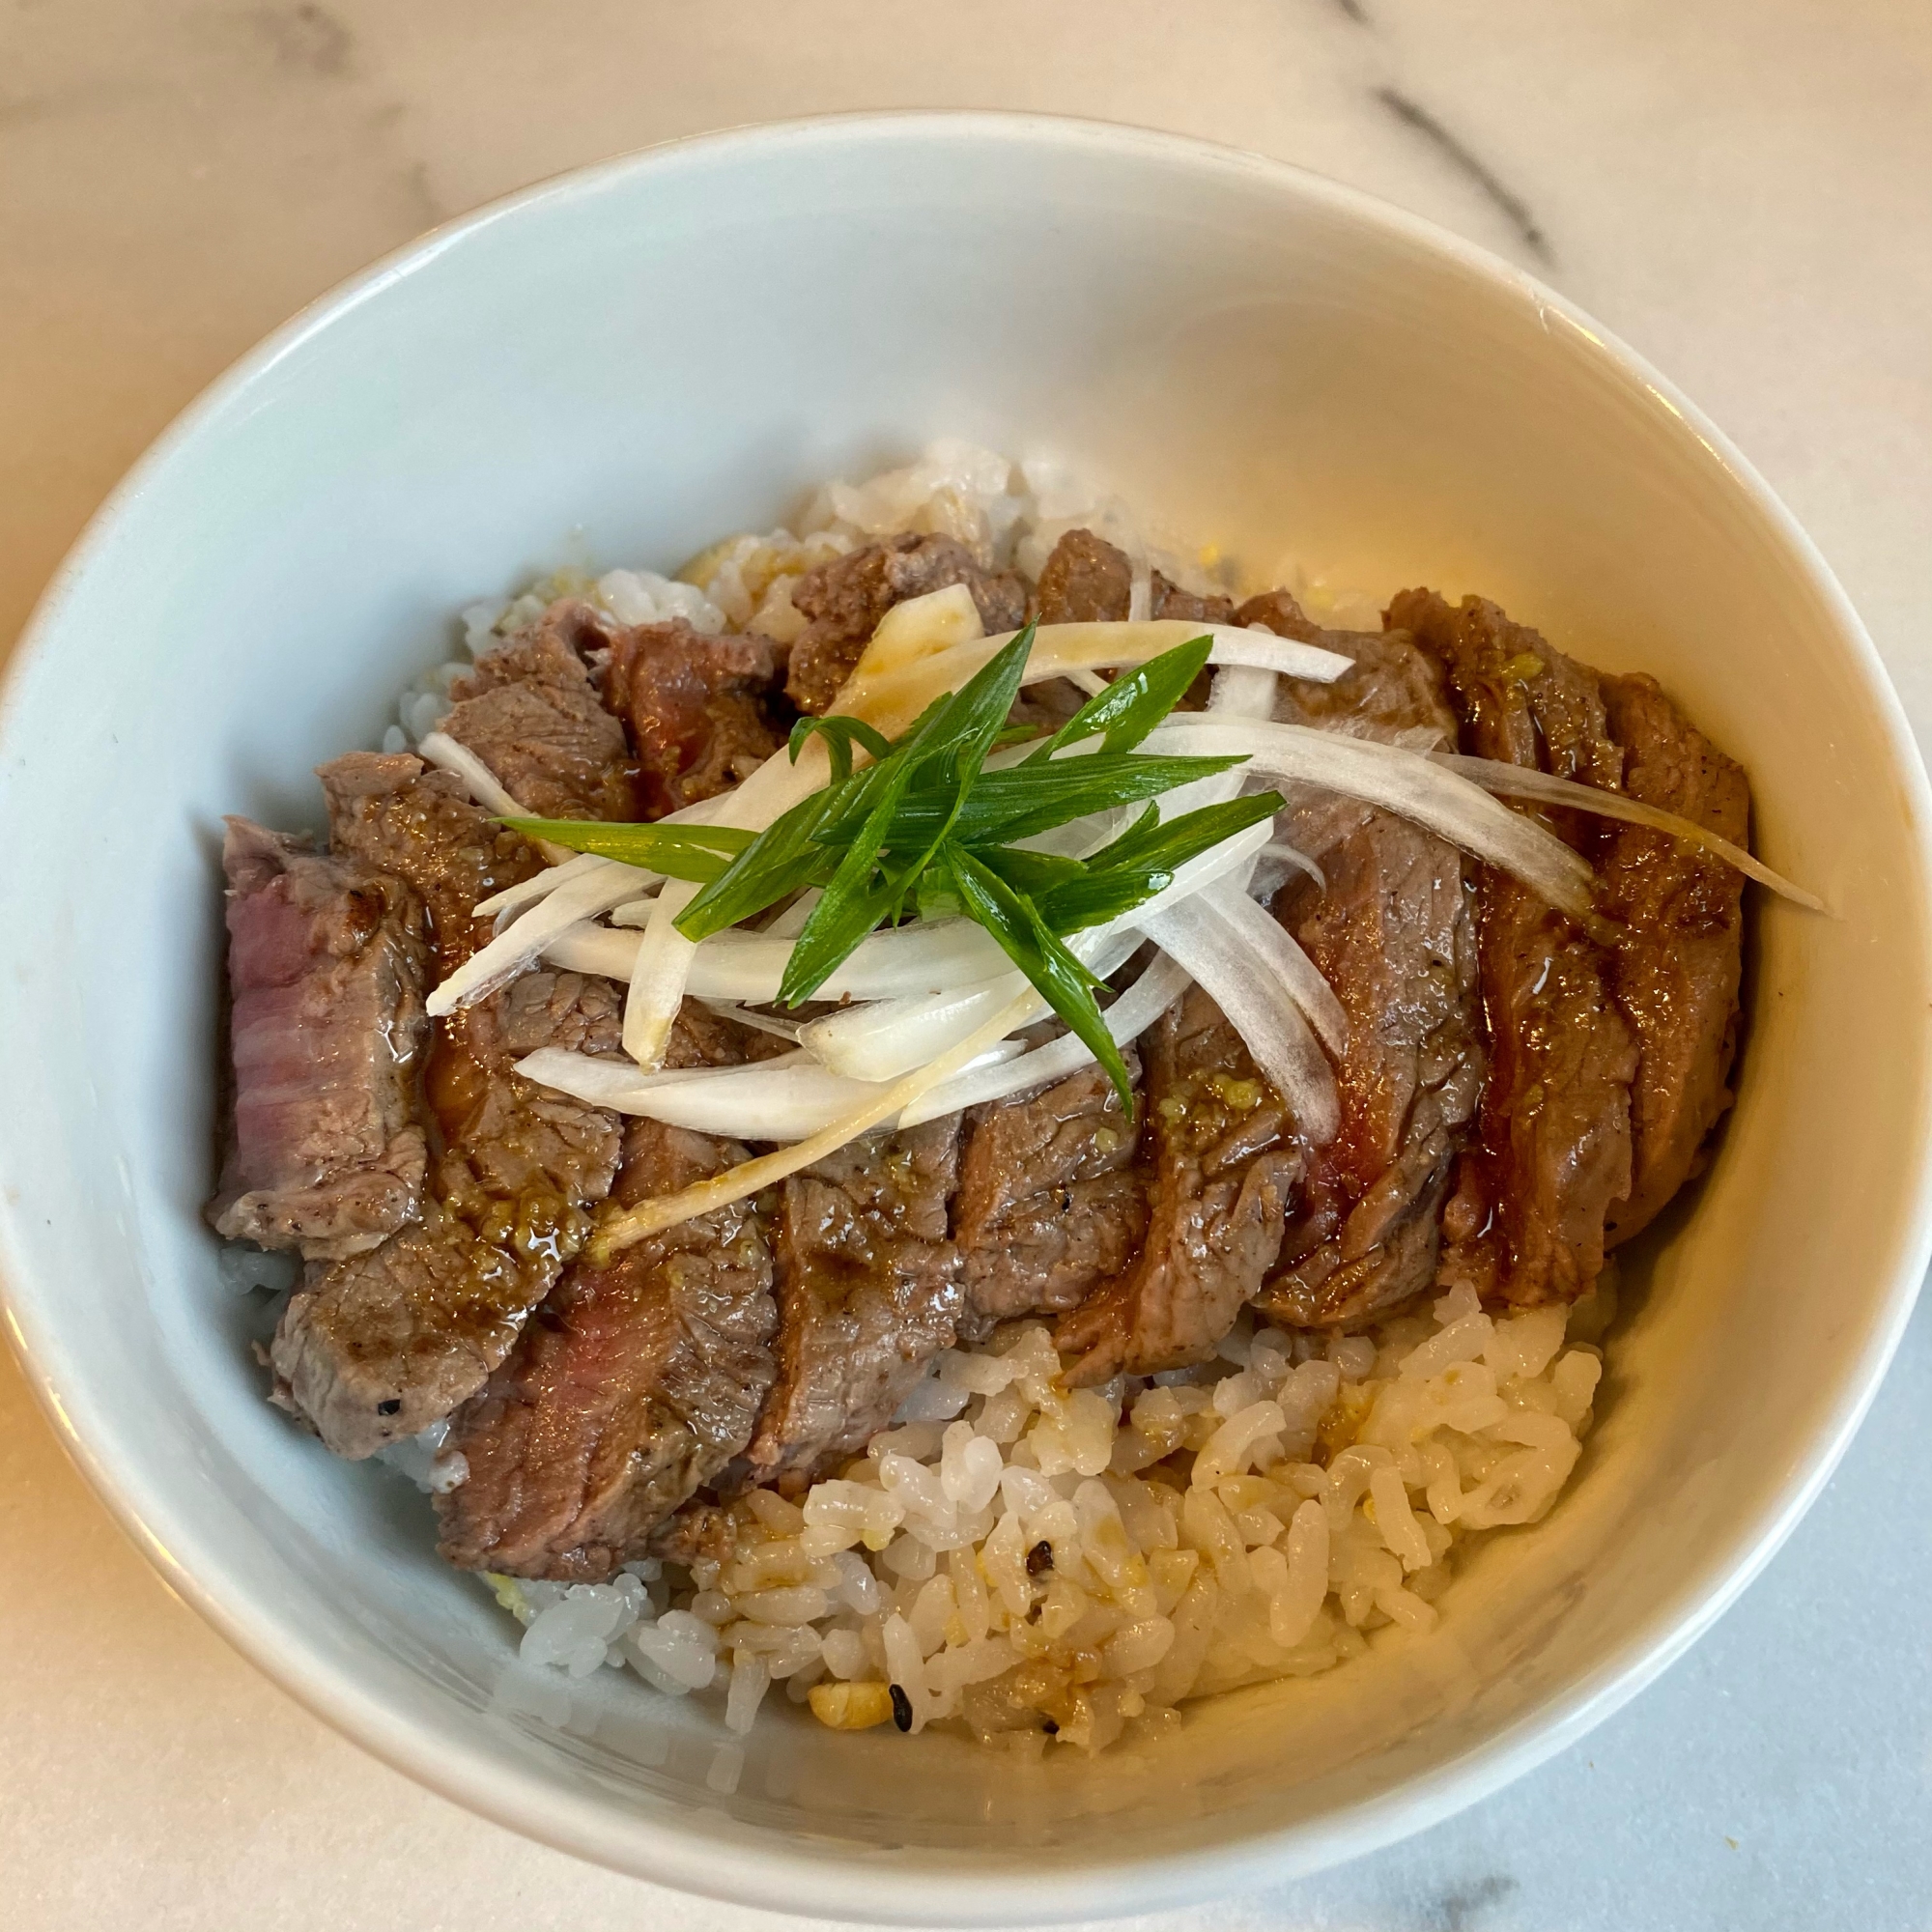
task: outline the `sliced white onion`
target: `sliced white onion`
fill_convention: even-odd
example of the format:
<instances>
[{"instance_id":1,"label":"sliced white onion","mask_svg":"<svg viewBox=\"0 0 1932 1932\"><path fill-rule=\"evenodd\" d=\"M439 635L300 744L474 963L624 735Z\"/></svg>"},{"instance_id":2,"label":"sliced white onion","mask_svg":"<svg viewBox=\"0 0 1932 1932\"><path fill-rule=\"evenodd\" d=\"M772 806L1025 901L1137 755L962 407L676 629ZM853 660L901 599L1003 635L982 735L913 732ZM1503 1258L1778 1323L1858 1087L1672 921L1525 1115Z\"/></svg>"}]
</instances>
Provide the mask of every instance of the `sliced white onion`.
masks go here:
<instances>
[{"instance_id":1,"label":"sliced white onion","mask_svg":"<svg viewBox=\"0 0 1932 1932\"><path fill-rule=\"evenodd\" d=\"M1312 681L1330 682L1352 667L1350 658L1307 643L1235 627L1167 619L1139 622L1100 622L1038 626L1025 674L1028 685L1084 670L1132 667L1206 634L1212 639L1211 663L1263 668ZM867 653L838 696L836 709L865 718L889 734L902 729L941 692L957 689L1018 633L1009 633L933 653L909 664L878 662Z\"/></svg>"},{"instance_id":2,"label":"sliced white onion","mask_svg":"<svg viewBox=\"0 0 1932 1932\"><path fill-rule=\"evenodd\" d=\"M795 939L823 896L822 888L809 886L801 892L760 929L764 937Z\"/></svg>"},{"instance_id":3,"label":"sliced white onion","mask_svg":"<svg viewBox=\"0 0 1932 1932\"><path fill-rule=\"evenodd\" d=\"M1278 683L1272 670L1240 665L1214 670L1208 701L1208 714L1228 722L1242 719L1267 720L1273 716ZM1163 821L1237 798L1250 774L1247 767L1238 767L1175 789L1158 799L1158 809Z\"/></svg>"},{"instance_id":4,"label":"sliced white onion","mask_svg":"<svg viewBox=\"0 0 1932 1932\"><path fill-rule=\"evenodd\" d=\"M1511 763L1448 753L1435 753L1432 761L1467 779L1491 793L1569 808L1644 826L1701 846L1775 893L1813 911L1830 912L1824 901L1789 881L1742 848L1693 821L1621 793L1610 792Z\"/></svg>"},{"instance_id":5,"label":"sliced white onion","mask_svg":"<svg viewBox=\"0 0 1932 1932\"><path fill-rule=\"evenodd\" d=\"M1340 1129L1340 1105L1332 1071L1306 1021L1257 957L1251 944L1204 900L1183 909L1171 910L1142 921L1149 934L1187 971L1216 1002L1240 1036L1253 1060L1291 1109L1300 1129L1317 1145L1331 1141Z\"/></svg>"},{"instance_id":6,"label":"sliced white onion","mask_svg":"<svg viewBox=\"0 0 1932 1932\"><path fill-rule=\"evenodd\" d=\"M813 1067L815 1064L801 1048L764 1061L724 1067L705 1065L646 1071L622 1059L595 1057L560 1048L542 1048L517 1062L516 1070L532 1081L614 1111L635 1112L638 1096L660 1089L761 1070Z\"/></svg>"},{"instance_id":7,"label":"sliced white onion","mask_svg":"<svg viewBox=\"0 0 1932 1932\"><path fill-rule=\"evenodd\" d=\"M660 1065L684 994L696 945L677 930L674 922L701 889L696 882L668 881L652 905L633 957L624 1009L622 1035L623 1050L643 1069Z\"/></svg>"},{"instance_id":8,"label":"sliced white onion","mask_svg":"<svg viewBox=\"0 0 1932 1932\"><path fill-rule=\"evenodd\" d=\"M511 794L477 754L441 730L428 733L416 747L417 754L430 763L462 779L475 803L496 815L511 817L530 817L542 815L533 813ZM531 841L554 865L564 865L577 856L567 848L539 838Z\"/></svg>"},{"instance_id":9,"label":"sliced white onion","mask_svg":"<svg viewBox=\"0 0 1932 1932\"><path fill-rule=\"evenodd\" d=\"M680 1069L678 1074L640 1073L615 1063L547 1049L518 1064L518 1071L540 1083L616 1111L726 1138L785 1143L802 1140L875 1099L891 1083L858 1081L834 1073L805 1056L783 1056L739 1066ZM968 1063L968 1069L994 1067L1022 1056L1020 1042L1007 1039L987 1047Z\"/></svg>"},{"instance_id":10,"label":"sliced white onion","mask_svg":"<svg viewBox=\"0 0 1932 1932\"><path fill-rule=\"evenodd\" d=\"M481 999L520 974L541 956L548 945L571 926L634 897L639 888L637 869L612 860L600 860L597 867L581 872L521 915L440 983L429 995L425 1005L431 1017L440 1017Z\"/></svg>"},{"instance_id":11,"label":"sliced white onion","mask_svg":"<svg viewBox=\"0 0 1932 1932\"><path fill-rule=\"evenodd\" d=\"M990 935L971 921L957 919L911 924L867 935L813 996L823 1000L874 1000L929 994L996 978L1009 969L1010 961ZM703 940L687 974L686 989L697 998L758 1005L776 1000L793 940L733 928ZM630 979L639 947L639 935L584 923L558 937L545 952L552 964L620 980Z\"/></svg>"},{"instance_id":12,"label":"sliced white onion","mask_svg":"<svg viewBox=\"0 0 1932 1932\"><path fill-rule=\"evenodd\" d=\"M713 1013L746 1028L797 1043L801 1028L797 1022L781 1019L750 1009L740 1004L722 1001L702 1001L702 1005Z\"/></svg>"},{"instance_id":13,"label":"sliced white onion","mask_svg":"<svg viewBox=\"0 0 1932 1932\"><path fill-rule=\"evenodd\" d=\"M1032 1019L1038 996L1015 1002L974 1034L924 1066L876 1090L878 1095L786 1150L753 1159L671 1195L642 1202L609 1218L593 1236L587 1252L597 1265L650 1234L747 1197L831 1153L874 1126L900 1117L920 1097L970 1065Z\"/></svg>"},{"instance_id":14,"label":"sliced white onion","mask_svg":"<svg viewBox=\"0 0 1932 1932\"><path fill-rule=\"evenodd\" d=\"M594 853L572 854L564 847L545 847L564 853L563 859L528 880L514 885L478 903L472 910L476 918L515 915L574 878L612 861ZM719 802L715 796L679 809L653 822L666 825L709 823ZM633 867L639 880L656 884L664 876L648 867ZM645 921L641 916L632 923L641 925ZM519 815L531 815L517 808Z\"/></svg>"},{"instance_id":15,"label":"sliced white onion","mask_svg":"<svg viewBox=\"0 0 1932 1932\"><path fill-rule=\"evenodd\" d=\"M1339 1060L1348 1048L1349 1020L1337 995L1309 955L1273 916L1227 878L1204 892L1199 900L1246 942L1259 963L1275 978L1283 992L1300 1009L1330 1053Z\"/></svg>"},{"instance_id":16,"label":"sliced white onion","mask_svg":"<svg viewBox=\"0 0 1932 1932\"><path fill-rule=\"evenodd\" d=\"M1325 873L1317 861L1288 841L1275 839L1265 846L1260 856L1263 860L1275 860L1302 872L1310 878L1321 892L1326 892Z\"/></svg>"},{"instance_id":17,"label":"sliced white onion","mask_svg":"<svg viewBox=\"0 0 1932 1932\"><path fill-rule=\"evenodd\" d=\"M479 919L504 915L513 917L543 898L561 886L608 863L596 854L576 854L565 862L549 867L531 878L507 888L477 903L472 909L473 916Z\"/></svg>"},{"instance_id":18,"label":"sliced white onion","mask_svg":"<svg viewBox=\"0 0 1932 1932\"><path fill-rule=\"evenodd\" d=\"M851 1007L808 1022L800 1030L800 1042L828 1069L850 1078L870 1081L891 1080L924 1063L971 1032L1022 992L1028 982L1016 972L952 992L886 1000Z\"/></svg>"},{"instance_id":19,"label":"sliced white onion","mask_svg":"<svg viewBox=\"0 0 1932 1932\"><path fill-rule=\"evenodd\" d=\"M1275 722L1230 723L1207 713L1175 713L1144 741L1150 751L1246 754L1252 775L1280 777L1360 798L1429 828L1446 839L1513 874L1548 900L1586 923L1598 923L1591 902L1591 871L1579 855L1534 819L1500 805L1482 788L1424 754L1370 740Z\"/></svg>"},{"instance_id":20,"label":"sliced white onion","mask_svg":"<svg viewBox=\"0 0 1932 1932\"><path fill-rule=\"evenodd\" d=\"M1094 1062L1093 1052L1079 1037L1070 1032L1004 1065L960 1074L931 1090L905 1109L899 1123L906 1128L947 1113L1002 1099L1042 1084L1060 1080ZM1172 958L1157 952L1140 978L1106 1009L1104 1019L1110 1036L1122 1046L1139 1037L1185 991L1191 976Z\"/></svg>"},{"instance_id":21,"label":"sliced white onion","mask_svg":"<svg viewBox=\"0 0 1932 1932\"><path fill-rule=\"evenodd\" d=\"M851 1008L809 1023L801 1032L801 1041L827 1066L855 1078L872 1080L892 1079L921 1065L970 1033L987 1017L1022 993L1029 982L1015 971L977 986L962 987L959 991ZM1103 980L1123 966L1143 943L1139 929L1120 922L1072 935L1068 949Z\"/></svg>"},{"instance_id":22,"label":"sliced white onion","mask_svg":"<svg viewBox=\"0 0 1932 1932\"><path fill-rule=\"evenodd\" d=\"M677 930L674 923L701 888L692 882L672 880L666 883L654 904L632 962L623 1023L623 1048L641 1067L652 1068L661 1062L697 953L698 946ZM790 807L828 781L830 767L822 739L812 738L794 764L783 753L768 758L733 790L704 803L703 822L761 832ZM744 994L719 989L724 997L760 999L771 995Z\"/></svg>"}]
</instances>

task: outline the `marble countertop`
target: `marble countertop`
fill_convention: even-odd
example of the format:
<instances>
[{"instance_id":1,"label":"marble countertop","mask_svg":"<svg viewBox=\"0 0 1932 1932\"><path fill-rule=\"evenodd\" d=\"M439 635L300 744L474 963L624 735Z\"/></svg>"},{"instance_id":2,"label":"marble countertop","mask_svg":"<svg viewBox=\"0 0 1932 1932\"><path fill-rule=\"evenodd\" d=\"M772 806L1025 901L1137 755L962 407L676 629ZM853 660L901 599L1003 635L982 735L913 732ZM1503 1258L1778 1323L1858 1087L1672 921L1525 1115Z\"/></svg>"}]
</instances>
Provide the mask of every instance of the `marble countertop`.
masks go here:
<instances>
[{"instance_id":1,"label":"marble countertop","mask_svg":"<svg viewBox=\"0 0 1932 1932\"><path fill-rule=\"evenodd\" d=\"M1538 270L1670 373L1737 440L1821 544L1874 633L1924 743L1932 722L1932 13L1917 0L0 0L0 640L11 639L88 512L164 422L237 353L334 280L442 217L556 169L690 131L784 115L881 106L977 105L1070 112L1175 128L1292 158L1389 197ZM1925 1308L1844 1467L1788 1548L1716 1632L1623 1714L1509 1791L1407 1844L1303 1884L1145 1924L1439 1932L1654 1927L1923 1927L1932 1916L1932 1464L1920 1433L1932 1404L1932 1305ZM12 1364L0 1359L0 1858L14 1927L506 1928L642 1924L668 1932L744 1932L779 1921L624 1881L497 1831L362 1757L236 1658L148 1573L64 1461Z\"/></svg>"}]
</instances>

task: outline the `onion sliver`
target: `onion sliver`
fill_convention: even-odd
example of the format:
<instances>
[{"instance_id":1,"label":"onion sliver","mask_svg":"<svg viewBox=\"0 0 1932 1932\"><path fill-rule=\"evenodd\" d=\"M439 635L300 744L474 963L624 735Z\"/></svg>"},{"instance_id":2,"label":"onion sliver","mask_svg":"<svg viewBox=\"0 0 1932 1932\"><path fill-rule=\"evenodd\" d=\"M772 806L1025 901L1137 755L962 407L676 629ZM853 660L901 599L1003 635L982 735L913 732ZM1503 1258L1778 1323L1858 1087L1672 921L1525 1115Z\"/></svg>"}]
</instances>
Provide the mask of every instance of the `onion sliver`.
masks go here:
<instances>
[{"instance_id":1,"label":"onion sliver","mask_svg":"<svg viewBox=\"0 0 1932 1932\"><path fill-rule=\"evenodd\" d=\"M928 1061L1024 991L1028 982L1016 972L953 993L889 1001L845 1009L808 1023L801 1031L801 1042L829 1068L856 1079L874 1081L894 1078ZM1102 980L1124 965L1143 942L1138 929L1111 926L1075 934L1068 942L1070 950Z\"/></svg>"},{"instance_id":2,"label":"onion sliver","mask_svg":"<svg viewBox=\"0 0 1932 1932\"><path fill-rule=\"evenodd\" d=\"M696 945L677 930L674 922L701 888L691 881L673 880L667 883L652 905L633 959L623 1012L622 1048L640 1067L650 1069L661 1064L686 986Z\"/></svg>"},{"instance_id":3,"label":"onion sliver","mask_svg":"<svg viewBox=\"0 0 1932 1932\"><path fill-rule=\"evenodd\" d=\"M515 1069L527 1078L593 1104L634 1113L636 1097L661 1088L735 1076L747 1072L813 1067L811 1059L802 1048L765 1060L723 1067L709 1065L646 1071L618 1059L594 1057L562 1048L542 1048L519 1061Z\"/></svg>"},{"instance_id":4,"label":"onion sliver","mask_svg":"<svg viewBox=\"0 0 1932 1932\"><path fill-rule=\"evenodd\" d=\"M1010 962L991 935L972 922L956 918L869 933L818 989L817 999L874 1000L929 994L984 981L1010 971ZM689 969L685 988L696 998L757 1005L776 1000L793 939L731 928L703 940ZM637 932L603 928L586 922L554 940L544 954L554 965L620 980L629 980L639 945Z\"/></svg>"},{"instance_id":5,"label":"onion sliver","mask_svg":"<svg viewBox=\"0 0 1932 1932\"><path fill-rule=\"evenodd\" d=\"M1016 972L952 992L890 999L849 1008L806 1023L800 1030L800 1042L826 1067L849 1078L869 1081L890 1080L924 1064L1017 997L1029 983Z\"/></svg>"},{"instance_id":6,"label":"onion sliver","mask_svg":"<svg viewBox=\"0 0 1932 1932\"><path fill-rule=\"evenodd\" d=\"M1227 722L1208 713L1176 713L1155 728L1145 742L1150 751L1247 754L1251 775L1285 778L1359 798L1424 826L1452 842L1509 872L1545 898L1586 924L1598 923L1591 902L1592 874L1584 861L1542 823L1499 804L1473 781L1440 766L1428 754L1329 731L1273 722Z\"/></svg>"},{"instance_id":7,"label":"onion sliver","mask_svg":"<svg viewBox=\"0 0 1932 1932\"><path fill-rule=\"evenodd\" d=\"M425 1005L431 1017L442 1017L489 994L532 964L554 939L578 922L594 917L636 897L639 889L639 869L607 858L598 867L581 872L549 894L462 964L431 992Z\"/></svg>"},{"instance_id":8,"label":"onion sliver","mask_svg":"<svg viewBox=\"0 0 1932 1932\"><path fill-rule=\"evenodd\" d=\"M783 1057L738 1066L687 1069L693 1077L667 1080L662 1074L636 1075L627 1082L622 1066L569 1053L547 1052L529 1056L518 1068L526 1077L621 1112L724 1138L791 1142L816 1134L887 1090L890 1083L859 1082L837 1074L805 1058ZM1022 1056L1020 1042L1006 1040L986 1049L970 1064L975 1067L996 1065Z\"/></svg>"},{"instance_id":9,"label":"onion sliver","mask_svg":"<svg viewBox=\"0 0 1932 1932\"><path fill-rule=\"evenodd\" d=\"M1703 847L1773 892L1809 910L1830 913L1826 902L1780 875L1747 851L1693 821L1630 797L1513 764L1449 753L1435 753L1431 761L1495 794L1573 809L1647 827Z\"/></svg>"},{"instance_id":10,"label":"onion sliver","mask_svg":"<svg viewBox=\"0 0 1932 1932\"><path fill-rule=\"evenodd\" d=\"M714 1013L746 1028L798 1043L800 1024L752 1010L740 1004L723 1001L702 1001L703 1005Z\"/></svg>"},{"instance_id":11,"label":"onion sliver","mask_svg":"<svg viewBox=\"0 0 1932 1932\"><path fill-rule=\"evenodd\" d=\"M611 862L595 854L576 854L567 861L548 867L531 878L505 889L477 903L472 909L473 918L481 919L504 915L515 916L545 897L559 887Z\"/></svg>"},{"instance_id":12,"label":"onion sliver","mask_svg":"<svg viewBox=\"0 0 1932 1932\"><path fill-rule=\"evenodd\" d=\"M1351 668L1351 659L1317 646L1232 626L1160 619L1142 622L1100 622L1038 626L1025 674L1028 685L1084 670L1132 667L1205 635L1212 639L1210 662L1255 667L1319 682L1330 682ZM913 662L883 665L867 654L839 694L834 709L864 718L890 735L908 726L935 695L960 687L1018 633L1008 633L933 653Z\"/></svg>"},{"instance_id":13,"label":"onion sliver","mask_svg":"<svg viewBox=\"0 0 1932 1932\"><path fill-rule=\"evenodd\" d=\"M477 754L442 731L428 733L416 747L417 754L424 760L462 779L476 804L497 816L537 816L515 798ZM578 856L565 847L535 838L529 841L554 865L561 865Z\"/></svg>"},{"instance_id":14,"label":"onion sliver","mask_svg":"<svg viewBox=\"0 0 1932 1932\"><path fill-rule=\"evenodd\" d=\"M1236 931L1273 976L1310 1023L1321 1041L1338 1061L1347 1050L1349 1035L1348 1015L1335 992L1309 955L1271 914L1227 879L1202 894L1200 903Z\"/></svg>"},{"instance_id":15,"label":"onion sliver","mask_svg":"<svg viewBox=\"0 0 1932 1932\"><path fill-rule=\"evenodd\" d=\"M962 1073L933 1089L905 1109L899 1123L907 1127L959 1109L999 1100L1042 1084L1063 1079L1094 1061L1093 1052L1077 1035L1068 1033L1004 1065ZM1191 976L1172 958L1158 952L1139 979L1107 1009L1103 1016L1108 1032L1122 1046L1144 1033L1186 989Z\"/></svg>"},{"instance_id":16,"label":"onion sliver","mask_svg":"<svg viewBox=\"0 0 1932 1932\"><path fill-rule=\"evenodd\" d=\"M631 967L622 1036L624 1049L640 1066L653 1067L661 1062L698 948L675 928L675 921L701 889L689 881L668 881L653 906ZM781 753L768 758L732 791L706 802L705 822L761 832L790 807L826 782L831 769L822 739L812 738L795 762ZM723 992L723 997L770 997Z\"/></svg>"},{"instance_id":17,"label":"onion sliver","mask_svg":"<svg viewBox=\"0 0 1932 1932\"><path fill-rule=\"evenodd\" d=\"M1212 996L1240 1036L1257 1065L1288 1104L1299 1127L1318 1145L1332 1141L1340 1129L1340 1105L1332 1071L1300 1010L1287 1000L1245 936L1217 914L1205 897L1198 903L1143 921L1148 933Z\"/></svg>"},{"instance_id":18,"label":"onion sliver","mask_svg":"<svg viewBox=\"0 0 1932 1932\"><path fill-rule=\"evenodd\" d=\"M1030 988L1028 996L1014 1002L972 1035L923 1067L877 1090L877 1095L814 1134L780 1151L751 1160L671 1195L644 1201L607 1218L592 1236L587 1253L596 1265L651 1234L749 1196L826 1156L876 1125L899 1118L912 1103L1000 1043L1007 1035L1030 1023L1044 1004Z\"/></svg>"}]
</instances>

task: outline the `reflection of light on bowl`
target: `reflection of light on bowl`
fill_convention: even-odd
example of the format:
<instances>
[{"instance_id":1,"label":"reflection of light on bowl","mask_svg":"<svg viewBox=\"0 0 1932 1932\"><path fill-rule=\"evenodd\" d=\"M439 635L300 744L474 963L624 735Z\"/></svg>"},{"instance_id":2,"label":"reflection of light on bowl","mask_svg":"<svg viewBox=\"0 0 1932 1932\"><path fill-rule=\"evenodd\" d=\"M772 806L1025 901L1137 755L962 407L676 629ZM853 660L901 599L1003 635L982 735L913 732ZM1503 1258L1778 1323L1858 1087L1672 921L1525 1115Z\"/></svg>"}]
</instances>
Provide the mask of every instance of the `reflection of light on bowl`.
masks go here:
<instances>
[{"instance_id":1,"label":"reflection of light on bowl","mask_svg":"<svg viewBox=\"0 0 1932 1932\"><path fill-rule=\"evenodd\" d=\"M0 803L13 838L0 927L0 1053L10 1072L4 1263L21 1344L62 1435L170 1581L293 1691L384 1757L505 1824L661 1881L810 1913L964 1920L1121 1913L1318 1865L1431 1822L1570 1740L1682 1649L1742 1587L1825 1478L1901 1327L1925 1254L1926 941L1923 776L1858 623L1805 541L1711 429L1593 327L1498 264L1360 198L1270 163L1122 129L978 116L909 116L724 135L571 177L440 235L300 319L195 406L100 516L38 616L0 713ZM335 1463L262 1403L244 1301L221 1286L196 1211L209 1180L219 927L212 834L222 810L314 822L313 762L379 735L398 690L446 654L456 611L568 555L668 569L724 530L771 525L819 477L863 474L943 433L1077 458L1166 526L1251 562L1289 554L1326 584L1480 589L1605 669L1651 668L1752 773L1764 855L1831 898L1836 922L1759 900L1740 1100L1708 1180L1632 1267L1633 1302L1575 1490L1535 1532L1496 1536L1460 1575L1440 1629L1323 1678L1238 1693L1203 1708L1160 1752L1023 1766L947 1737L828 1733L780 1699L735 1753L708 1706L657 1699L627 1678L531 1681L489 1595L436 1561L426 1504L382 1471Z\"/></svg>"}]
</instances>

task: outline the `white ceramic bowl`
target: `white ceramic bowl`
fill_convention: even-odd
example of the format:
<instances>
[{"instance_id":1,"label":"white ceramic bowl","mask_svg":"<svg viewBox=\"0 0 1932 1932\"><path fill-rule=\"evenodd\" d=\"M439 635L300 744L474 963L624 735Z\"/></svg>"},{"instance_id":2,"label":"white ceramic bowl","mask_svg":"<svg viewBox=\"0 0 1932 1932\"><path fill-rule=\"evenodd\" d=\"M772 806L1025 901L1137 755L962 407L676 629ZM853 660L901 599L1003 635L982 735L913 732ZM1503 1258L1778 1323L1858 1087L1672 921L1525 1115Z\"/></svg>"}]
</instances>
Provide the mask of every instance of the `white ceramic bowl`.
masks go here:
<instances>
[{"instance_id":1,"label":"white ceramic bowl","mask_svg":"<svg viewBox=\"0 0 1932 1932\"><path fill-rule=\"evenodd\" d=\"M956 1922L1119 1913L1312 1869L1434 1822L1573 1740L1664 1666L1739 1593L1817 1492L1871 1396L1912 1304L1927 1247L1927 792L1873 650L1816 553L1716 430L1602 330L1513 270L1386 208L1281 165L1177 140L1090 125L981 116L918 116L785 126L694 141L565 178L444 229L308 311L228 375L169 432L104 509L50 591L14 665L0 724L6 1281L28 1371L74 1457L173 1586L296 1695L383 1757L495 1819L588 1857L680 1887L810 1913ZM1346 584L1481 589L1597 665L1653 670L1752 772L1761 849L1833 900L1835 921L1759 900L1740 1096L1711 1176L1653 1246L1575 1489L1541 1528L1492 1543L1459 1579L1440 1632L1324 1679L1221 1699L1151 1760L1055 1758L1037 1772L940 1737L834 1736L781 1704L733 1758L712 1713L607 1673L577 1687L513 1669L514 1633L476 1583L438 1565L426 1506L384 1471L335 1463L269 1408L197 1208L210 1184L220 950L213 829L224 809L313 823L311 764L379 736L399 686L448 651L451 611L570 554L669 566L718 532L775 522L815 478L861 472L941 433L1079 456L1175 525L1265 559L1291 548Z\"/></svg>"}]
</instances>

